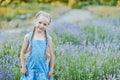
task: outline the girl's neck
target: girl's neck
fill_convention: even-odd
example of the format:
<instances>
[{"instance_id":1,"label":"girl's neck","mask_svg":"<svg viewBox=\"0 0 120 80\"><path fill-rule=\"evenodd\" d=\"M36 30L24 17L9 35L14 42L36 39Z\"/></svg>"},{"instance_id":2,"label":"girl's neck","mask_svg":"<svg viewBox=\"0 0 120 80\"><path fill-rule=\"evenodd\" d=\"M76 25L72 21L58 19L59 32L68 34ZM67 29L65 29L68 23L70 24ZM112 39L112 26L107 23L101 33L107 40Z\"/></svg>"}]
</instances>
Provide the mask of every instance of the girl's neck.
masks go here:
<instances>
[{"instance_id":1,"label":"girl's neck","mask_svg":"<svg viewBox=\"0 0 120 80\"><path fill-rule=\"evenodd\" d=\"M38 38L39 37L40 38L44 38L45 34L45 32L38 32L36 30L34 36Z\"/></svg>"}]
</instances>

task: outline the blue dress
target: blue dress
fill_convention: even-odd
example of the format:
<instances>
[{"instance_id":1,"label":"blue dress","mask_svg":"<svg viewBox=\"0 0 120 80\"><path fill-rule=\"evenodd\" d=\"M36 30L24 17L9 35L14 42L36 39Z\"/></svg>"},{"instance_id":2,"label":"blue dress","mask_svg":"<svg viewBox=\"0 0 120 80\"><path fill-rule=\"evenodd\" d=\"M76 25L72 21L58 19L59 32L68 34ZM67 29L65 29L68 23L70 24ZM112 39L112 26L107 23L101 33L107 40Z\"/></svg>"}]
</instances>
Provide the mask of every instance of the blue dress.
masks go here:
<instances>
[{"instance_id":1,"label":"blue dress","mask_svg":"<svg viewBox=\"0 0 120 80\"><path fill-rule=\"evenodd\" d=\"M47 63L45 56L46 58L46 40L34 40L33 38L32 43L32 47L29 55L26 61L26 66L28 73L28 75L21 74L21 76L20 80L53 80L53 77L49 78L48 79L48 74L50 69L50 65L48 61ZM29 41L32 34L31 32L26 35L28 35L28 39Z\"/></svg>"}]
</instances>

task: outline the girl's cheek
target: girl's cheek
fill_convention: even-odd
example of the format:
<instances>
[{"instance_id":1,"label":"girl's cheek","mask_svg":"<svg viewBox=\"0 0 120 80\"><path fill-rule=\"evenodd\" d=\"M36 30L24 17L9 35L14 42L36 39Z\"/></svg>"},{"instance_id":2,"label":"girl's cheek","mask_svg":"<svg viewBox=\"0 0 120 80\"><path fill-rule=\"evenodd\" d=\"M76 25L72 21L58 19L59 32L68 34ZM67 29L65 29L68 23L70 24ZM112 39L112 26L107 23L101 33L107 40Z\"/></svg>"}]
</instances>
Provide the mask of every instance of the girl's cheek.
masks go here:
<instances>
[{"instance_id":1,"label":"girl's cheek","mask_svg":"<svg viewBox=\"0 0 120 80\"><path fill-rule=\"evenodd\" d=\"M47 28L48 27L43 28L46 30Z\"/></svg>"}]
</instances>

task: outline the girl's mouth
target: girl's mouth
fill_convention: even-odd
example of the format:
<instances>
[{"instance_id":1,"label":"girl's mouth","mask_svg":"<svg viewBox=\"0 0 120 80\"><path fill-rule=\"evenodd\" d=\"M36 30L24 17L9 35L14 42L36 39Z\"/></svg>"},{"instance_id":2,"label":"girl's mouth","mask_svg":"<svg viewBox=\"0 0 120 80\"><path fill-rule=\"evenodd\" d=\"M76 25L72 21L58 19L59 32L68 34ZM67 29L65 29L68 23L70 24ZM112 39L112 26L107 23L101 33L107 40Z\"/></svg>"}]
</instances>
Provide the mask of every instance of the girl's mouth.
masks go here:
<instances>
[{"instance_id":1,"label":"girl's mouth","mask_svg":"<svg viewBox=\"0 0 120 80\"><path fill-rule=\"evenodd\" d=\"M44 30L44 28L42 28L38 27L39 30Z\"/></svg>"}]
</instances>

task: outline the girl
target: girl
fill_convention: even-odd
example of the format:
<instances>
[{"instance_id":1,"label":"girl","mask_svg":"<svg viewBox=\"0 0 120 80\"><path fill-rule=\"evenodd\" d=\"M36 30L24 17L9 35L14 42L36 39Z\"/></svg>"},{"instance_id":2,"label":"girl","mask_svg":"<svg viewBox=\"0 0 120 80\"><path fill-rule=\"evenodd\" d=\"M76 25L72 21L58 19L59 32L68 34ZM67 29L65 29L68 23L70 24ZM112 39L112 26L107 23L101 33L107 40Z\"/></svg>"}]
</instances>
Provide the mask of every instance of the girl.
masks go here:
<instances>
[{"instance_id":1,"label":"girl","mask_svg":"<svg viewBox=\"0 0 120 80\"><path fill-rule=\"evenodd\" d=\"M52 76L53 72L54 62L54 57L52 47L52 42L51 38L48 34L46 30L48 27L51 21L51 18L49 14L45 12L41 11L39 12L35 15L33 22L34 22L34 27L33 31L28 33L25 35L23 45L21 51L20 58L22 66L21 71L22 74L20 80L53 80L53 74ZM28 52L29 52L29 54L26 60L25 57L25 53Z\"/></svg>"}]
</instances>

